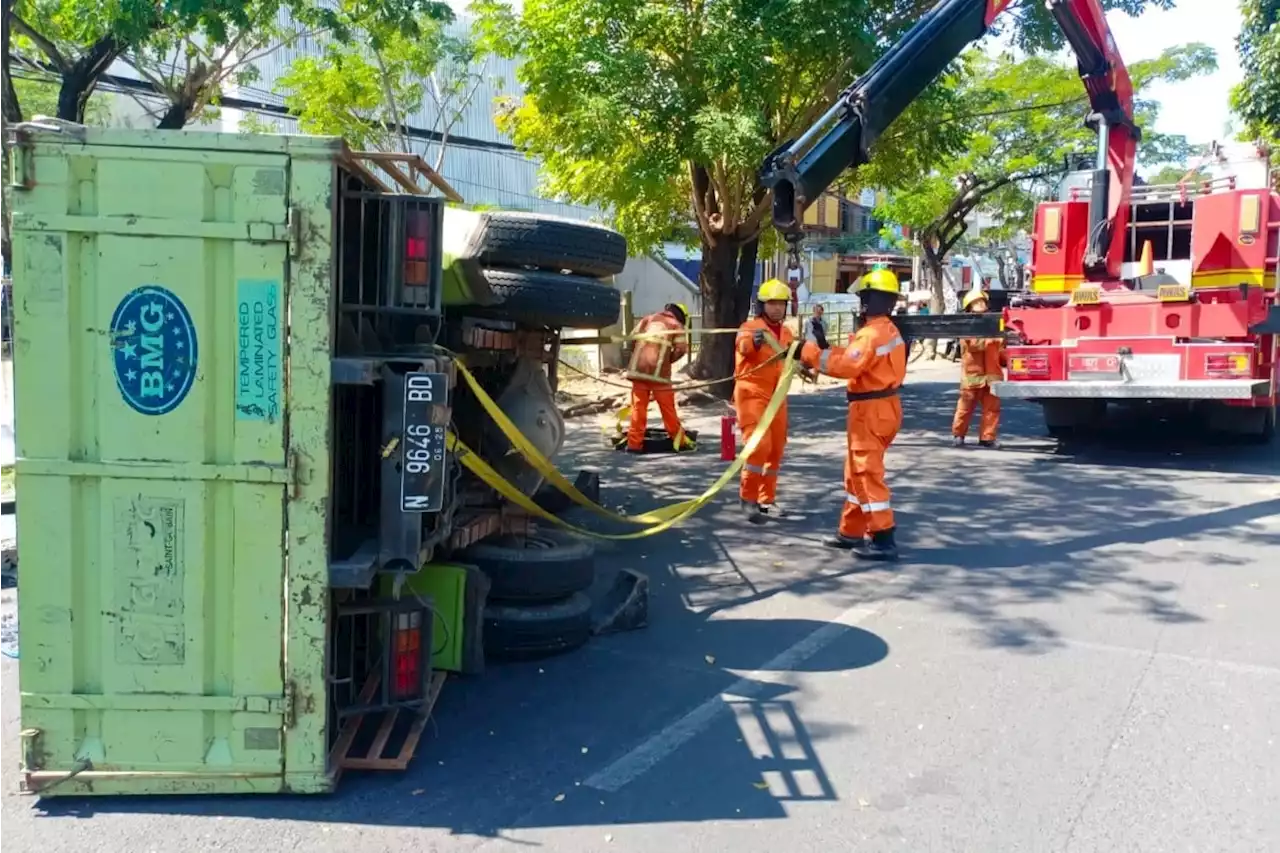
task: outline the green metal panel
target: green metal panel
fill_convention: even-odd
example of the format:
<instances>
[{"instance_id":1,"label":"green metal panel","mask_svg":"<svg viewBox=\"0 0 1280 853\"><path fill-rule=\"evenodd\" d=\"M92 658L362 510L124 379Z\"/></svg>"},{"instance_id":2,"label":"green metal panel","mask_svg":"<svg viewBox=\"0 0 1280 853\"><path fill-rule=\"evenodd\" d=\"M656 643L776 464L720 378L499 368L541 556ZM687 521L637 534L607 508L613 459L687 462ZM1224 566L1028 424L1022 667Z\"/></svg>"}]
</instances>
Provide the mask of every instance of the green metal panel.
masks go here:
<instances>
[{"instance_id":1,"label":"green metal panel","mask_svg":"<svg viewBox=\"0 0 1280 853\"><path fill-rule=\"evenodd\" d=\"M324 754L325 492L327 485L329 229L336 141L194 133L92 131L74 136L37 133L18 159L29 186L14 192L15 393L23 575L20 598L22 718L25 762L34 788L68 777L50 794L324 790L328 785Z\"/></svg>"}]
</instances>

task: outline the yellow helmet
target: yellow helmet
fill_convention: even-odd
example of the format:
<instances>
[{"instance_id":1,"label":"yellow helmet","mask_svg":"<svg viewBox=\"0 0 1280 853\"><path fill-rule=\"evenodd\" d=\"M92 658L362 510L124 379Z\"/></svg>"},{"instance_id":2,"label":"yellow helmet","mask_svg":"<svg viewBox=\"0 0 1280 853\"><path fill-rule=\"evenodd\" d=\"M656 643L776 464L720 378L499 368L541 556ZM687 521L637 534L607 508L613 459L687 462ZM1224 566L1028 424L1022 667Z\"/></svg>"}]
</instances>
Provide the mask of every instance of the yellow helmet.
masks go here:
<instances>
[{"instance_id":1,"label":"yellow helmet","mask_svg":"<svg viewBox=\"0 0 1280 853\"><path fill-rule=\"evenodd\" d=\"M901 292L897 276L890 270L880 265L878 265L869 272L863 276L859 290L872 290L897 295Z\"/></svg>"},{"instance_id":2,"label":"yellow helmet","mask_svg":"<svg viewBox=\"0 0 1280 853\"><path fill-rule=\"evenodd\" d=\"M762 283L758 291L757 298L760 302L781 301L790 301L792 295L790 287L778 279L771 279Z\"/></svg>"},{"instance_id":3,"label":"yellow helmet","mask_svg":"<svg viewBox=\"0 0 1280 853\"><path fill-rule=\"evenodd\" d=\"M986 292L978 287L974 287L964 295L962 302L962 309L967 310L973 304L979 300L989 302L989 298Z\"/></svg>"},{"instance_id":4,"label":"yellow helmet","mask_svg":"<svg viewBox=\"0 0 1280 853\"><path fill-rule=\"evenodd\" d=\"M677 308L679 308L684 318L684 323L687 328L691 327L692 318L688 308L684 303L674 303Z\"/></svg>"}]
</instances>

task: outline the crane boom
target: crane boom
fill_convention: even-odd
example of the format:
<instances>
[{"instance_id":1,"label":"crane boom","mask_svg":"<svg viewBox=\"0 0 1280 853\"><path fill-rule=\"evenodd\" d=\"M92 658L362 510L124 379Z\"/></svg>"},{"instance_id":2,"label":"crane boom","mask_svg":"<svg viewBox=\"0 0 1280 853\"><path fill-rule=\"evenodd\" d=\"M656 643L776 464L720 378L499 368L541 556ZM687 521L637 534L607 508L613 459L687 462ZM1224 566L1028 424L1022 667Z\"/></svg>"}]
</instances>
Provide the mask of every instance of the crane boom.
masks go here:
<instances>
[{"instance_id":1,"label":"crane boom","mask_svg":"<svg viewBox=\"0 0 1280 853\"><path fill-rule=\"evenodd\" d=\"M762 184L773 192L773 222L793 242L801 232L804 211L845 169L867 164L871 146L887 128L965 48L983 36L1012 0L940 0L897 42L872 67L839 96L834 106L798 138L785 143L767 157L760 176ZM1119 278L1124 242L1111 237L1125 232L1139 131L1134 123L1132 83L1106 21L1100 0L1047 0L1046 4L1074 52L1091 108L1085 123L1098 133L1099 144L1090 200L1089 232L1084 261L1085 275L1091 280Z\"/></svg>"}]
</instances>

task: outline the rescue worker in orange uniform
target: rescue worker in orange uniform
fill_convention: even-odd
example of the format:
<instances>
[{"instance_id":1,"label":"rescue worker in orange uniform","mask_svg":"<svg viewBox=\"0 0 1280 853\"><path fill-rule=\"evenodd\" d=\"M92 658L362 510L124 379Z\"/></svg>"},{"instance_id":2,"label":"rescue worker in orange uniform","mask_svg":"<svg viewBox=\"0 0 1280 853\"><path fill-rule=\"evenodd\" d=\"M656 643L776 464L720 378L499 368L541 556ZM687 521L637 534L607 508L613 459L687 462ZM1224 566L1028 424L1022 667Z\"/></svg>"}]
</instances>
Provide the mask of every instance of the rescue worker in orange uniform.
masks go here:
<instances>
[{"instance_id":1,"label":"rescue worker in orange uniform","mask_svg":"<svg viewBox=\"0 0 1280 853\"><path fill-rule=\"evenodd\" d=\"M1000 338L985 339L964 339L961 343L962 367L961 390L952 426L953 444L958 447L964 445L975 408L981 407L979 443L982 447L998 448L998 432L1001 408L1001 399L992 392L991 383L1003 379L1002 369L1006 362L1004 343ZM988 295L980 289L974 288L963 297L962 307L966 312L985 313L988 309Z\"/></svg>"},{"instance_id":2,"label":"rescue worker in orange uniform","mask_svg":"<svg viewBox=\"0 0 1280 853\"><path fill-rule=\"evenodd\" d=\"M759 286L756 303L756 315L739 328L735 341L735 384L733 397L737 421L745 441L750 441L782 377L785 355L794 341L794 334L783 324L792 293L787 284L772 278ZM764 523L769 515L780 516L781 512L776 503L778 474L787 438L787 406L784 400L761 440L746 462L741 475L740 506L748 521L757 524Z\"/></svg>"},{"instance_id":3,"label":"rescue worker in orange uniform","mask_svg":"<svg viewBox=\"0 0 1280 853\"><path fill-rule=\"evenodd\" d=\"M635 334L653 333L654 339L637 341L635 352L627 375L632 385L627 450L636 453L643 452L647 421L647 410L651 399L656 402L666 431L671 438L673 447L677 452L696 451L696 443L686 435L677 413L674 392L671 387L672 365L687 354L688 348L684 333L688 329L689 316L687 308L679 303L669 303L661 311L642 318L635 327Z\"/></svg>"},{"instance_id":4,"label":"rescue worker in orange uniform","mask_svg":"<svg viewBox=\"0 0 1280 853\"><path fill-rule=\"evenodd\" d=\"M864 321L845 347L824 347L818 342L808 341L801 350L801 362L824 374L847 381L847 444L844 473L845 497L837 534L823 543L831 547L852 551L860 559L889 561L898 559L890 491L885 481L885 452L894 440L902 424L902 410L899 392L906 376L907 350L903 338L890 318L899 297L899 282L889 269L875 268L864 276L858 292L862 306Z\"/></svg>"}]
</instances>

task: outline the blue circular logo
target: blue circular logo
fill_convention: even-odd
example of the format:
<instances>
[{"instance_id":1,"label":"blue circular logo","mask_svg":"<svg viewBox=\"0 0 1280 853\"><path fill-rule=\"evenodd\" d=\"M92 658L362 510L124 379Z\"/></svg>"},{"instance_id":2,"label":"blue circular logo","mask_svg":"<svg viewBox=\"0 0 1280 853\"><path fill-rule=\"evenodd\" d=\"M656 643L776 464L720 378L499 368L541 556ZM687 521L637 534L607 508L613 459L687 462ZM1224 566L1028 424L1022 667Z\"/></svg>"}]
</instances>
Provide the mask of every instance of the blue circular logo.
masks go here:
<instances>
[{"instance_id":1,"label":"blue circular logo","mask_svg":"<svg viewBox=\"0 0 1280 853\"><path fill-rule=\"evenodd\" d=\"M195 379L197 363L197 340L193 322L186 308L174 293L158 285L148 285L128 293L117 306L111 320L111 330L115 377L123 399L132 408L143 415L158 416L174 410L185 398Z\"/></svg>"}]
</instances>

